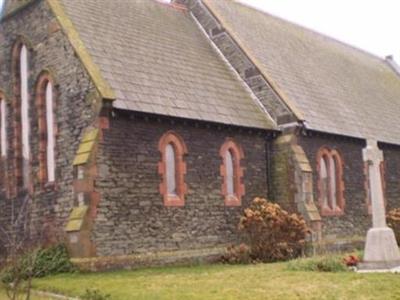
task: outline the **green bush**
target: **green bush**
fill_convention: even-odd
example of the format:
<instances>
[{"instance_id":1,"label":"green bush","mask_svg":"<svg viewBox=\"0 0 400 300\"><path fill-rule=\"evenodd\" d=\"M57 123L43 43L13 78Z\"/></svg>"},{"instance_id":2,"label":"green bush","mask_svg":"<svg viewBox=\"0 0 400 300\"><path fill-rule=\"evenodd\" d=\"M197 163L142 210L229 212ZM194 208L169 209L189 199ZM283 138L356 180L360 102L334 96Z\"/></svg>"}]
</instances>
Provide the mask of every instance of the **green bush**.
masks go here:
<instances>
[{"instance_id":1,"label":"green bush","mask_svg":"<svg viewBox=\"0 0 400 300\"><path fill-rule=\"evenodd\" d=\"M250 207L245 210L244 215L241 219L239 225L239 230L243 232L250 248L250 255L253 260L265 262L271 262L275 261L286 260L297 257L303 253L306 237L310 231L302 217L295 214L290 214L284 210L277 204L269 202L265 199L259 198L255 198Z\"/></svg>"},{"instance_id":2,"label":"green bush","mask_svg":"<svg viewBox=\"0 0 400 300\"><path fill-rule=\"evenodd\" d=\"M74 272L75 268L71 262L67 251L64 245L58 245L50 248L40 250L36 259L35 265L34 269L35 277L43 277L56 274L63 273L67 273Z\"/></svg>"},{"instance_id":3,"label":"green bush","mask_svg":"<svg viewBox=\"0 0 400 300\"><path fill-rule=\"evenodd\" d=\"M348 269L344 262L342 258L337 256L322 256L324 257L305 258L293 260L289 262L287 266L287 270L294 271L306 271L327 272L344 272L348 271Z\"/></svg>"},{"instance_id":4,"label":"green bush","mask_svg":"<svg viewBox=\"0 0 400 300\"><path fill-rule=\"evenodd\" d=\"M84 295L82 295L81 299L84 300L107 300L111 299L111 296L108 294L103 294L98 290L87 289Z\"/></svg>"},{"instance_id":5,"label":"green bush","mask_svg":"<svg viewBox=\"0 0 400 300\"><path fill-rule=\"evenodd\" d=\"M75 271L75 268L70 261L70 258L64 245L58 245L52 247L31 251L23 255L13 262L1 272L1 281L4 283L9 283L13 282L15 278L27 279L31 277L38 278L63 273L69 273Z\"/></svg>"}]
</instances>

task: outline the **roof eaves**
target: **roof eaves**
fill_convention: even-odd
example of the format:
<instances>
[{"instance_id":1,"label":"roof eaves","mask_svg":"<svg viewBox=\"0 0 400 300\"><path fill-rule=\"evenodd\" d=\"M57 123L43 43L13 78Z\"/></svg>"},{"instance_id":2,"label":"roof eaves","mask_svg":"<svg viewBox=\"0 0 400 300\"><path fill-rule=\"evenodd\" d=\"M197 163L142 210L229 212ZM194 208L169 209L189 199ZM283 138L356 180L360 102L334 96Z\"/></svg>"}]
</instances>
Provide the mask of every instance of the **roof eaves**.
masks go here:
<instances>
[{"instance_id":1,"label":"roof eaves","mask_svg":"<svg viewBox=\"0 0 400 300\"><path fill-rule=\"evenodd\" d=\"M201 0L206 6L213 14L214 16L225 29L234 39L235 41L253 63L255 65L258 67L262 75L268 82L279 97L283 100L299 121L305 121L304 115L289 98L283 90L279 88L272 78L265 69L266 68L261 68L262 64L250 53L252 53L248 48L241 40L233 29L217 11L215 11L209 3L210 0Z\"/></svg>"},{"instance_id":2,"label":"roof eaves","mask_svg":"<svg viewBox=\"0 0 400 300\"><path fill-rule=\"evenodd\" d=\"M100 70L93 60L91 56L87 50L72 22L65 12L63 7L59 0L46 0L49 6L54 14L81 62L84 66L93 82L101 97L105 100L115 100L116 98L115 93L111 87L108 83L103 77Z\"/></svg>"}]
</instances>

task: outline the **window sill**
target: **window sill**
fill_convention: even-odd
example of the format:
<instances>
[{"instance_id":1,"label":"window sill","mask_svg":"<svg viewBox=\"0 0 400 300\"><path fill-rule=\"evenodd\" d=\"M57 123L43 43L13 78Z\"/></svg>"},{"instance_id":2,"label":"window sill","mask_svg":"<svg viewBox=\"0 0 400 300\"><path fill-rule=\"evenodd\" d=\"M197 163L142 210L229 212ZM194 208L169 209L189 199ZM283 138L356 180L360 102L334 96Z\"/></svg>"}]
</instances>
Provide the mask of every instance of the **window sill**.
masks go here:
<instances>
[{"instance_id":1,"label":"window sill","mask_svg":"<svg viewBox=\"0 0 400 300\"><path fill-rule=\"evenodd\" d=\"M323 208L321 212L321 215L326 217L335 216L340 216L344 215L344 211L342 209L338 208L335 210L333 210L329 208Z\"/></svg>"},{"instance_id":2,"label":"window sill","mask_svg":"<svg viewBox=\"0 0 400 300\"><path fill-rule=\"evenodd\" d=\"M236 207L241 206L241 201L238 197L234 196L225 196L225 206L232 207Z\"/></svg>"},{"instance_id":3,"label":"window sill","mask_svg":"<svg viewBox=\"0 0 400 300\"><path fill-rule=\"evenodd\" d=\"M164 206L169 207L183 207L184 205L184 201L183 197L178 196L174 196L166 195L164 197Z\"/></svg>"}]
</instances>

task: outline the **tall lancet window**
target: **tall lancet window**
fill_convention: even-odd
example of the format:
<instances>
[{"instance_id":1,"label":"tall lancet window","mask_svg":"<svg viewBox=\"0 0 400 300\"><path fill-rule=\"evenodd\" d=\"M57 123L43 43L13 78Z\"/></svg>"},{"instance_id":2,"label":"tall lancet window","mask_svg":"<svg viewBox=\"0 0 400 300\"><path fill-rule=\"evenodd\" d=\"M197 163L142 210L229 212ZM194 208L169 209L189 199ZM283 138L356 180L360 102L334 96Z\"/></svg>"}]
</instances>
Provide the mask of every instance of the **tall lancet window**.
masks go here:
<instances>
[{"instance_id":1,"label":"tall lancet window","mask_svg":"<svg viewBox=\"0 0 400 300\"><path fill-rule=\"evenodd\" d=\"M159 142L159 150L161 154L161 161L158 166L158 170L161 177L160 192L163 197L165 207L166 206L184 206L185 200L185 195L187 192L187 187L185 182L186 164L184 158L187 153L187 148L182 138L174 132L170 131L162 136Z\"/></svg>"},{"instance_id":2,"label":"tall lancet window","mask_svg":"<svg viewBox=\"0 0 400 300\"><path fill-rule=\"evenodd\" d=\"M54 89L53 82L48 74L44 73L39 78L36 90L36 98L38 117L39 139L39 160L40 170L39 175L41 183L43 184L55 182L55 171L56 167L55 158L55 137L56 127L54 113Z\"/></svg>"},{"instance_id":3,"label":"tall lancet window","mask_svg":"<svg viewBox=\"0 0 400 300\"><path fill-rule=\"evenodd\" d=\"M0 94L0 132L1 152L1 156L3 159L7 157L7 120L6 122L7 116L7 110L6 112L7 107L5 98Z\"/></svg>"},{"instance_id":4,"label":"tall lancet window","mask_svg":"<svg viewBox=\"0 0 400 300\"><path fill-rule=\"evenodd\" d=\"M23 185L26 189L29 185L30 171L30 141L29 134L30 136L29 111L29 101L28 80L29 76L28 63L28 52L26 46L22 45L20 53L20 85L21 89L20 93L21 97L21 134L22 156L22 171Z\"/></svg>"},{"instance_id":5,"label":"tall lancet window","mask_svg":"<svg viewBox=\"0 0 400 300\"><path fill-rule=\"evenodd\" d=\"M225 156L226 178L226 188L227 196L230 197L235 197L235 191L234 172L234 159L231 150L227 150Z\"/></svg>"},{"instance_id":6,"label":"tall lancet window","mask_svg":"<svg viewBox=\"0 0 400 300\"><path fill-rule=\"evenodd\" d=\"M30 141L29 100L29 55L27 46L23 42L18 41L13 48L12 57L13 94L12 104L13 120L13 149L12 154L14 165L14 186L13 191L17 193L20 188L29 188L30 178Z\"/></svg>"},{"instance_id":7,"label":"tall lancet window","mask_svg":"<svg viewBox=\"0 0 400 300\"><path fill-rule=\"evenodd\" d=\"M53 100L54 102L53 95L53 87L51 82L49 81L46 87L46 112L47 134L47 173L47 178L48 182L55 182L55 155L54 150L55 146L54 129L54 113Z\"/></svg>"},{"instance_id":8,"label":"tall lancet window","mask_svg":"<svg viewBox=\"0 0 400 300\"><path fill-rule=\"evenodd\" d=\"M343 194L344 190L343 177L343 166L342 159L339 153L335 150L324 147L319 150L317 157L318 183L318 197L322 215L326 216L335 215L340 215L344 213L344 203L345 205Z\"/></svg>"},{"instance_id":9,"label":"tall lancet window","mask_svg":"<svg viewBox=\"0 0 400 300\"><path fill-rule=\"evenodd\" d=\"M233 139L228 138L222 146L220 150L220 155L222 159L222 164L220 167L220 172L222 179L222 194L224 198L226 206L240 206L242 197L244 195L245 191L243 180L244 173L243 168L241 165L241 161L244 157L242 149Z\"/></svg>"},{"instance_id":10,"label":"tall lancet window","mask_svg":"<svg viewBox=\"0 0 400 300\"><path fill-rule=\"evenodd\" d=\"M0 146L1 150L0 177L0 189L4 191L7 191L7 165L6 161L7 157L7 131L6 124L7 124L6 120L7 116L6 111L6 101L4 96L0 91Z\"/></svg>"},{"instance_id":11,"label":"tall lancet window","mask_svg":"<svg viewBox=\"0 0 400 300\"><path fill-rule=\"evenodd\" d=\"M176 190L176 158L175 160L176 155L175 152L174 147L171 143L166 146L166 154L165 152L166 158L166 166L167 188L167 192L169 196L173 197L177 195Z\"/></svg>"},{"instance_id":12,"label":"tall lancet window","mask_svg":"<svg viewBox=\"0 0 400 300\"><path fill-rule=\"evenodd\" d=\"M329 188L327 164L327 159L325 156L321 156L320 161L320 170L319 174L320 178L320 192L321 202L323 206L324 207L329 207L329 203L328 198Z\"/></svg>"}]
</instances>

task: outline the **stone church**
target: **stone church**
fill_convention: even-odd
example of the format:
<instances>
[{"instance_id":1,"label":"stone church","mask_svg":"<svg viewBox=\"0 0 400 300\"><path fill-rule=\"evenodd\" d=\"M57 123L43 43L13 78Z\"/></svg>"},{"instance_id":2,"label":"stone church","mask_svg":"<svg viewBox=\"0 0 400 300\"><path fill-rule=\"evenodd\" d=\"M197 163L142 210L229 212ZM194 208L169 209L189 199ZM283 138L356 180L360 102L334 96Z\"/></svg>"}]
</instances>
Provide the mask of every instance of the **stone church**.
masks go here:
<instances>
[{"instance_id":1,"label":"stone church","mask_svg":"<svg viewBox=\"0 0 400 300\"><path fill-rule=\"evenodd\" d=\"M368 170L361 154L368 141L375 141L385 155L380 168L387 209L398 207L400 202L400 70L391 57L382 59L333 39L231 0L6 0L0 23L0 226L6 227L16 209L29 199L29 228L36 233L46 224L48 238L60 231L64 235L72 257L111 257L158 253L166 255L184 251L185 255L199 256L214 253L239 240L237 225L241 214L255 197L267 197L289 211L301 214L312 229L312 243L326 247L344 247L362 242L371 223L371 206L368 184Z\"/></svg>"}]
</instances>

